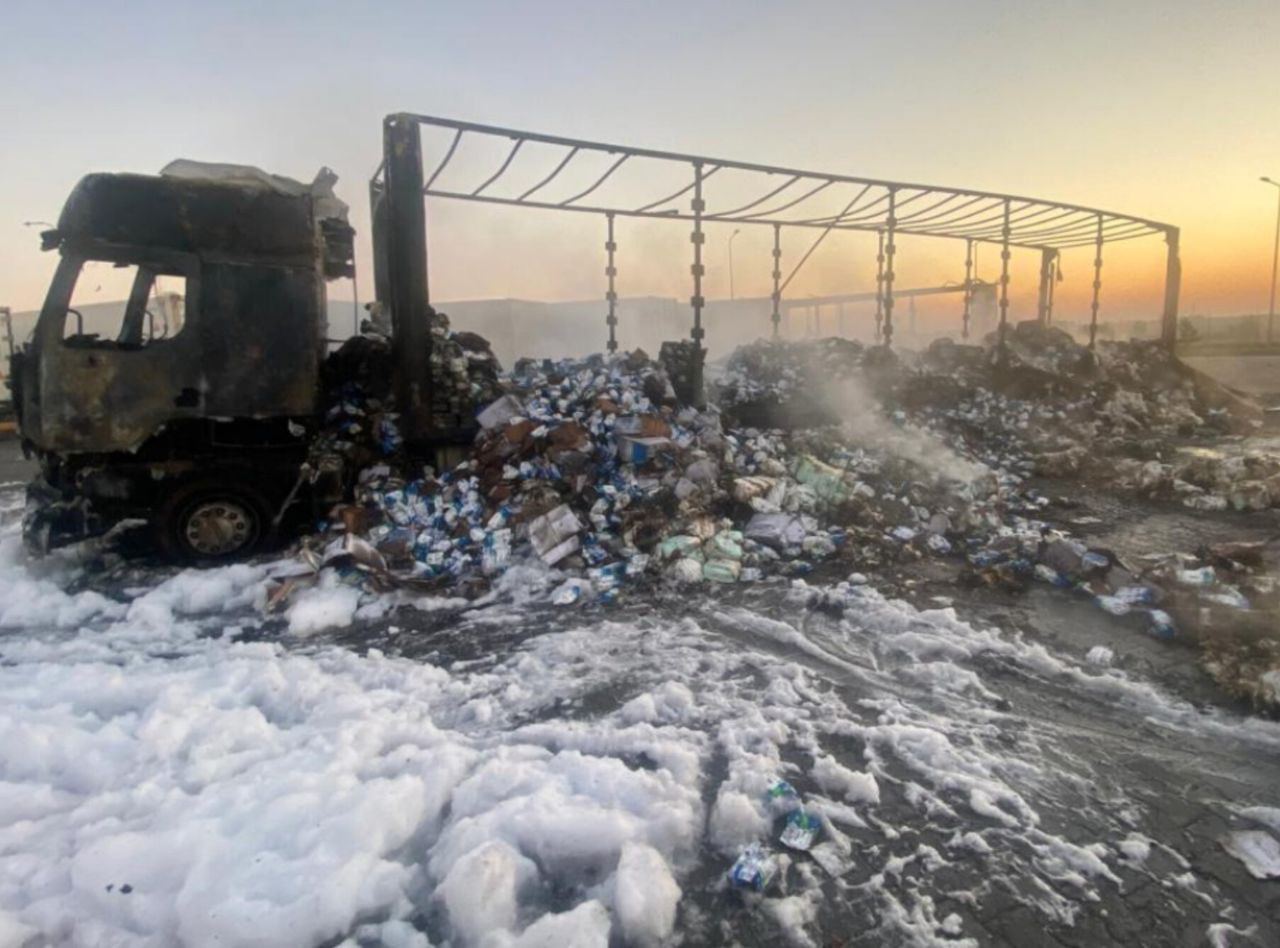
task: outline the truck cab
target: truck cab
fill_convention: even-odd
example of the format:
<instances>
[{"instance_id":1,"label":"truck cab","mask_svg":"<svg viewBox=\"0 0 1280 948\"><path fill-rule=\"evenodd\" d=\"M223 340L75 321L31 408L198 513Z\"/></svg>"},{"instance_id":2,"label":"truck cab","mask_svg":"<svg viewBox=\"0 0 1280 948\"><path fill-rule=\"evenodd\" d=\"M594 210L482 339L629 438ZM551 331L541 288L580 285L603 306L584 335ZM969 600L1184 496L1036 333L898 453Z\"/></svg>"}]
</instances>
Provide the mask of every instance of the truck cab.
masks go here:
<instances>
[{"instance_id":1,"label":"truck cab","mask_svg":"<svg viewBox=\"0 0 1280 948\"><path fill-rule=\"evenodd\" d=\"M131 518L148 519L162 548L186 559L217 559L243 555L265 541L291 504L305 501L308 491L299 491L300 470L322 409L321 371L326 352L326 282L352 273L353 232L346 222L346 207L333 196L331 171L309 186L247 167L176 162L159 175L90 174L77 183L43 246L61 256L31 340L13 356L14 403L25 450L39 459L42 473L30 490L27 538L42 548L101 532L111 524ZM121 289L113 305L82 306L79 301L106 280Z\"/></svg>"}]
</instances>

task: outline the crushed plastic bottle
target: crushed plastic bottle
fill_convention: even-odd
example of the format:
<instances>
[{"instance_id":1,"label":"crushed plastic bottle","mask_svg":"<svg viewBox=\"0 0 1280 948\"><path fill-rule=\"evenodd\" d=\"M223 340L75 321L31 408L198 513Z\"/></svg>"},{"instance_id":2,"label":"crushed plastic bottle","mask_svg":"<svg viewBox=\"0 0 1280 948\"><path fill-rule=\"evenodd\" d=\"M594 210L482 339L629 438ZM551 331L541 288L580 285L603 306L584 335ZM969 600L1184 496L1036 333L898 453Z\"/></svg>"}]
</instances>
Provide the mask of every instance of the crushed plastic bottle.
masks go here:
<instances>
[{"instance_id":1,"label":"crushed plastic bottle","mask_svg":"<svg viewBox=\"0 0 1280 948\"><path fill-rule=\"evenodd\" d=\"M620 584L625 576L627 563L620 562L592 568L587 571L593 587L600 591L611 590Z\"/></svg>"},{"instance_id":2,"label":"crushed plastic bottle","mask_svg":"<svg viewBox=\"0 0 1280 948\"><path fill-rule=\"evenodd\" d=\"M1081 558L1081 568L1086 572L1106 571L1110 566L1110 560L1104 555L1091 551L1085 553Z\"/></svg>"},{"instance_id":3,"label":"crushed plastic bottle","mask_svg":"<svg viewBox=\"0 0 1280 948\"><path fill-rule=\"evenodd\" d=\"M395 454L403 445L403 438L400 432L394 416L385 415L378 421L378 440L380 448L385 455Z\"/></svg>"},{"instance_id":4,"label":"crushed plastic bottle","mask_svg":"<svg viewBox=\"0 0 1280 948\"><path fill-rule=\"evenodd\" d=\"M784 828L780 836L780 841L789 848L808 852L821 830L821 821L816 817L808 813L802 807L792 811L787 817Z\"/></svg>"},{"instance_id":5,"label":"crushed plastic bottle","mask_svg":"<svg viewBox=\"0 0 1280 948\"><path fill-rule=\"evenodd\" d=\"M560 606L572 605L580 601L586 589L586 585L581 579L568 579L552 592L551 597L553 604Z\"/></svg>"},{"instance_id":6,"label":"crushed plastic bottle","mask_svg":"<svg viewBox=\"0 0 1280 948\"><path fill-rule=\"evenodd\" d=\"M1095 601L1100 608L1112 615L1117 616L1121 616L1129 614L1132 610L1132 604L1125 600L1115 596L1106 595L1095 596Z\"/></svg>"},{"instance_id":7,"label":"crushed plastic bottle","mask_svg":"<svg viewBox=\"0 0 1280 948\"><path fill-rule=\"evenodd\" d=\"M1193 587L1208 587L1214 584L1216 577L1213 567L1207 566L1196 569L1184 569L1176 571L1176 579L1181 585Z\"/></svg>"},{"instance_id":8,"label":"crushed plastic bottle","mask_svg":"<svg viewBox=\"0 0 1280 948\"><path fill-rule=\"evenodd\" d=\"M984 568L1000 564L1008 559L1008 554L1000 550L984 549L971 554L968 558L971 565L978 568Z\"/></svg>"},{"instance_id":9,"label":"crushed plastic bottle","mask_svg":"<svg viewBox=\"0 0 1280 948\"><path fill-rule=\"evenodd\" d=\"M729 878L732 885L737 888L748 889L758 892L764 892L769 886L777 872L778 866L776 858L757 843L752 843L743 850L729 871Z\"/></svg>"},{"instance_id":10,"label":"crushed plastic bottle","mask_svg":"<svg viewBox=\"0 0 1280 948\"><path fill-rule=\"evenodd\" d=\"M770 786L765 795L765 802L771 812L781 815L789 813L801 807L802 801L799 794L791 784L784 780L778 779Z\"/></svg>"},{"instance_id":11,"label":"crushed plastic bottle","mask_svg":"<svg viewBox=\"0 0 1280 948\"><path fill-rule=\"evenodd\" d=\"M1123 586L1114 591L1114 597L1133 606L1150 605L1156 603L1156 591L1147 586Z\"/></svg>"},{"instance_id":12,"label":"crushed plastic bottle","mask_svg":"<svg viewBox=\"0 0 1280 948\"><path fill-rule=\"evenodd\" d=\"M1034 574L1037 579L1055 586L1061 586L1068 583L1064 583L1064 577L1051 567L1043 563L1039 563L1035 565Z\"/></svg>"},{"instance_id":13,"label":"crushed plastic bottle","mask_svg":"<svg viewBox=\"0 0 1280 948\"><path fill-rule=\"evenodd\" d=\"M1157 609L1151 609L1149 615L1151 633L1158 638L1167 639L1173 638L1176 634L1176 629L1172 618L1167 612Z\"/></svg>"},{"instance_id":14,"label":"crushed plastic bottle","mask_svg":"<svg viewBox=\"0 0 1280 948\"><path fill-rule=\"evenodd\" d=\"M927 548L932 552L938 555L945 555L950 553L952 549L952 545L946 537L938 533L929 533L926 542Z\"/></svg>"},{"instance_id":15,"label":"crushed plastic bottle","mask_svg":"<svg viewBox=\"0 0 1280 948\"><path fill-rule=\"evenodd\" d=\"M1249 600L1238 590L1231 586L1223 585L1211 592L1203 592L1200 599L1240 610L1250 610Z\"/></svg>"}]
</instances>

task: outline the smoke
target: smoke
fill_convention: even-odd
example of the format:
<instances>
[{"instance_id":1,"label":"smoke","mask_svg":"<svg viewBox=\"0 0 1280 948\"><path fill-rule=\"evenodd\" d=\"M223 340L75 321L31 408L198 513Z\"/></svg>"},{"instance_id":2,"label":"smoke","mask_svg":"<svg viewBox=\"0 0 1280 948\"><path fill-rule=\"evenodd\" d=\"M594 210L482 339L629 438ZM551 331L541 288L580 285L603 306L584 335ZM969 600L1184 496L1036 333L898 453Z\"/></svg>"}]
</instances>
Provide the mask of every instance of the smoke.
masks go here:
<instances>
[{"instance_id":1,"label":"smoke","mask_svg":"<svg viewBox=\"0 0 1280 948\"><path fill-rule=\"evenodd\" d=\"M887 455L920 466L933 473L937 478L969 485L990 481L994 475L986 465L964 458L932 432L904 421L892 421L885 417L879 401L864 378L820 381L818 391L823 404L839 422L851 441ZM811 378L822 379L816 367Z\"/></svg>"}]
</instances>

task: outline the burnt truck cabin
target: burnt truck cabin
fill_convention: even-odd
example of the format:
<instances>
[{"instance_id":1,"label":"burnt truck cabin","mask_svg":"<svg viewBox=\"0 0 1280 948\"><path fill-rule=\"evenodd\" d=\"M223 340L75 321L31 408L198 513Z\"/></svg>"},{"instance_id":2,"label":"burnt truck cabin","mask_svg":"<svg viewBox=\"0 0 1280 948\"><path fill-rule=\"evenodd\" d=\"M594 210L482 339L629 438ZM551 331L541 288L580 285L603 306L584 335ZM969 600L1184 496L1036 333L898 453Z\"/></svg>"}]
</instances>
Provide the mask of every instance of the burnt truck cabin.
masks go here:
<instances>
[{"instance_id":1,"label":"burnt truck cabin","mask_svg":"<svg viewBox=\"0 0 1280 948\"><path fill-rule=\"evenodd\" d=\"M91 534L112 521L138 516L155 520L162 545L174 553L211 557L243 552L265 536L296 481L319 412L321 367L326 347L326 279L351 274L352 232L342 221L318 221L313 197L241 182L120 174L92 174L79 181L44 244L61 257L31 343L19 360L23 443L40 458L43 477L32 487L48 519L42 536L45 542ZM92 332L72 304L74 288L91 264L133 268L136 273L115 338ZM184 280L181 320L173 327L167 314L158 322L154 284L159 277Z\"/></svg>"}]
</instances>

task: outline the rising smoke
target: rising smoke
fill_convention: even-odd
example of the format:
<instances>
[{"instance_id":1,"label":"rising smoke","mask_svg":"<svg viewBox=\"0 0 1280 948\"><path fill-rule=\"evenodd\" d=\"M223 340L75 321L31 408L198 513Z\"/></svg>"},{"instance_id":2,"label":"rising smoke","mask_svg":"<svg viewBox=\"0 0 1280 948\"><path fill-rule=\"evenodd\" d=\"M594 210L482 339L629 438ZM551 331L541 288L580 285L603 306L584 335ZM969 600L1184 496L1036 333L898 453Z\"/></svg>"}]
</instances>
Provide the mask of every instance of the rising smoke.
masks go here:
<instances>
[{"instance_id":1,"label":"rising smoke","mask_svg":"<svg viewBox=\"0 0 1280 948\"><path fill-rule=\"evenodd\" d=\"M863 378L818 381L819 399L831 415L837 419L849 437L851 443L861 444L895 458L919 465L935 473L939 478L970 485L991 479L994 475L987 466L964 458L933 433L903 420L891 420L886 418L872 389ZM819 380L823 378L816 368L810 378Z\"/></svg>"}]
</instances>

